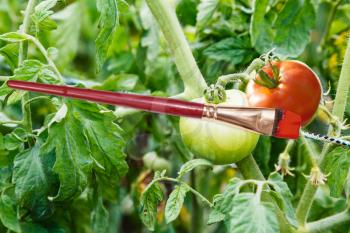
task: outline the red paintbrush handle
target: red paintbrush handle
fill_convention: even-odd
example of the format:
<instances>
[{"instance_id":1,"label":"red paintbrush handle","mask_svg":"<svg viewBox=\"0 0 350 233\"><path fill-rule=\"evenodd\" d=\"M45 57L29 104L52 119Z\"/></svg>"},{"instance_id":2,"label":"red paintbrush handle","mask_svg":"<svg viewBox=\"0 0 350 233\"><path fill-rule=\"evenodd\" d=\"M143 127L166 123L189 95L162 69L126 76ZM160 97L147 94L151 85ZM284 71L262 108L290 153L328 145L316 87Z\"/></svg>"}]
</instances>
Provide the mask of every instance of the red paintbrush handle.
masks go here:
<instances>
[{"instance_id":1,"label":"red paintbrush handle","mask_svg":"<svg viewBox=\"0 0 350 233\"><path fill-rule=\"evenodd\" d=\"M65 97L69 97L97 102L101 103L114 105L133 108L152 112L169 114L172 115L200 118L202 117L204 105L200 103L191 102L167 98L148 96L136 94L122 93L106 91L102 91L87 89L65 86L38 83L23 81L10 80L6 83L11 88L36 92L51 94Z\"/></svg>"}]
</instances>

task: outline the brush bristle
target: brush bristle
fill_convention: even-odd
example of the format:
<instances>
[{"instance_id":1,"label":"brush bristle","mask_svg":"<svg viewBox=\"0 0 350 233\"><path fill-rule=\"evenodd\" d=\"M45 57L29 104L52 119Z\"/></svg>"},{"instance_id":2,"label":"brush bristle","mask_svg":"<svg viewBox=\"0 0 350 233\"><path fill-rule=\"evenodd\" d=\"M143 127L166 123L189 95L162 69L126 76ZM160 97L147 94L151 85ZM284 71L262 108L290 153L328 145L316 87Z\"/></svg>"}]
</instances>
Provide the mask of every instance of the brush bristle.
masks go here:
<instances>
[{"instance_id":1,"label":"brush bristle","mask_svg":"<svg viewBox=\"0 0 350 233\"><path fill-rule=\"evenodd\" d=\"M301 124L301 117L293 112L285 110L277 110L277 114L276 114L274 131L273 136L277 137L278 138L282 138L297 139L299 136Z\"/></svg>"}]
</instances>

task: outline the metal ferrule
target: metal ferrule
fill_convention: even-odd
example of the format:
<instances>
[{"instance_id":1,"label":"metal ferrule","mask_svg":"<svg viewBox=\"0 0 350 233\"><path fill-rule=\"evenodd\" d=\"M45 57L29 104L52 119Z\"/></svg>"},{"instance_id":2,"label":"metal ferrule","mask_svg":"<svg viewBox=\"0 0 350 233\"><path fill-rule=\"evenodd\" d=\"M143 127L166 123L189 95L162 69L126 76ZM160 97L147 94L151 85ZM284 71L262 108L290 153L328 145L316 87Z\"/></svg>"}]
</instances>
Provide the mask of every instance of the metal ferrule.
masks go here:
<instances>
[{"instance_id":1,"label":"metal ferrule","mask_svg":"<svg viewBox=\"0 0 350 233\"><path fill-rule=\"evenodd\" d=\"M252 131L271 136L273 135L274 125L276 114L276 109L256 108L243 108L231 106L205 105L202 118L210 120L218 121L228 123L232 125L238 126Z\"/></svg>"}]
</instances>

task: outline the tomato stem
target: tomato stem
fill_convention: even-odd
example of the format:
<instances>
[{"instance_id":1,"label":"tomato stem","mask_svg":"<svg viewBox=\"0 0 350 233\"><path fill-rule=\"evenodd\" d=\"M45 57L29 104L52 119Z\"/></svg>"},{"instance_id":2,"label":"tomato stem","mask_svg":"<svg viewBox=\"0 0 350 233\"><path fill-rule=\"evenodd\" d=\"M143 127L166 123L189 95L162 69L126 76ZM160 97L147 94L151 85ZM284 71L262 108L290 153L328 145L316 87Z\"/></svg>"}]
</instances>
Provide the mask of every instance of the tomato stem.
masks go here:
<instances>
[{"instance_id":1,"label":"tomato stem","mask_svg":"<svg viewBox=\"0 0 350 233\"><path fill-rule=\"evenodd\" d=\"M304 137L304 135L299 136L301 137L302 141L304 144L306 148L309 153L308 155L310 155L309 157L311 161L313 167L318 166L317 159L317 153L314 148L313 144L309 140Z\"/></svg>"},{"instance_id":2,"label":"tomato stem","mask_svg":"<svg viewBox=\"0 0 350 233\"><path fill-rule=\"evenodd\" d=\"M53 61L49 56L47 51L44 46L43 46L39 40L32 36L28 34L25 34L25 35L39 50L45 58L48 64L52 69L54 71L58 78L61 82L63 81L63 77L57 67Z\"/></svg>"},{"instance_id":3,"label":"tomato stem","mask_svg":"<svg viewBox=\"0 0 350 233\"><path fill-rule=\"evenodd\" d=\"M248 80L250 79L250 75L252 72L260 69L264 66L265 62L259 58L257 58L252 61L252 62L247 68L244 72L238 73L229 74L220 76L217 81L215 85L219 85L225 88L226 85L231 82L235 82L244 80Z\"/></svg>"},{"instance_id":4,"label":"tomato stem","mask_svg":"<svg viewBox=\"0 0 350 233\"><path fill-rule=\"evenodd\" d=\"M161 177L156 179L155 179L150 183L149 183L147 187L143 192L146 192L148 188L152 186L154 183L164 181L168 181L176 183L185 185L190 191L191 192L196 196L210 207L212 207L215 205L212 203L200 193L189 185L183 181L180 180L175 178L167 177Z\"/></svg>"},{"instance_id":5,"label":"tomato stem","mask_svg":"<svg viewBox=\"0 0 350 233\"><path fill-rule=\"evenodd\" d=\"M245 179L252 179L261 180L265 180L265 179L262 173L252 155L247 156L247 157L236 163L242 174Z\"/></svg>"},{"instance_id":6,"label":"tomato stem","mask_svg":"<svg viewBox=\"0 0 350 233\"><path fill-rule=\"evenodd\" d=\"M196 98L202 96L204 91L207 87L207 85L196 62L194 58L191 50L177 18L174 9L169 5L168 1L160 0L146 0L147 3L153 15L156 19L162 31L170 49L174 57L175 63L182 79L184 83L185 88L184 92L191 98Z\"/></svg>"},{"instance_id":7,"label":"tomato stem","mask_svg":"<svg viewBox=\"0 0 350 233\"><path fill-rule=\"evenodd\" d=\"M23 117L23 121L25 129L30 133L32 132L32 123L31 112L31 108L29 104L28 105L25 103L29 101L29 93L25 93L22 98L21 101L21 105ZM25 34L28 30L30 26L30 22L31 18L30 16L32 11L33 11L35 4L36 0L29 0L24 13L23 23L20 27L20 32ZM18 65L20 66L23 62L27 55L28 46L27 42L22 42L19 44L19 48ZM32 146L33 143L30 139L28 142L29 146Z\"/></svg>"},{"instance_id":8,"label":"tomato stem","mask_svg":"<svg viewBox=\"0 0 350 233\"><path fill-rule=\"evenodd\" d=\"M346 50L343 64L337 87L337 91L332 112L333 116L337 117L341 122L343 119L345 110L347 102L348 94L350 86L350 37L349 39ZM317 190L317 187L314 187L310 181L307 183L296 210L296 216L298 221L301 225L301 228L305 224L310 209L313 202L314 196ZM320 164L321 170L324 168L326 155L330 148L330 144L326 143L323 147L319 164ZM328 135L332 137L334 133L338 134L334 130L339 131L330 125Z\"/></svg>"},{"instance_id":9,"label":"tomato stem","mask_svg":"<svg viewBox=\"0 0 350 233\"><path fill-rule=\"evenodd\" d=\"M306 224L305 228L306 232L310 233L325 232L330 229L336 226L344 224L350 221L350 210L348 209L346 209L346 210L340 213L327 217L323 219Z\"/></svg>"}]
</instances>

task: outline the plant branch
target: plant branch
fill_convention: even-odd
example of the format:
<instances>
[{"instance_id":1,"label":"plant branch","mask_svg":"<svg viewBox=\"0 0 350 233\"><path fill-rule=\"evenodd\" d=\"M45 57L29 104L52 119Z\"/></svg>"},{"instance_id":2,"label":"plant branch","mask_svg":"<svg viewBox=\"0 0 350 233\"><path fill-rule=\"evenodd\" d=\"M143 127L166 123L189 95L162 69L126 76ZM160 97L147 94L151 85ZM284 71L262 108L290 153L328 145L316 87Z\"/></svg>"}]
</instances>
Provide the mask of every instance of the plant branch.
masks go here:
<instances>
[{"instance_id":1,"label":"plant branch","mask_svg":"<svg viewBox=\"0 0 350 233\"><path fill-rule=\"evenodd\" d=\"M53 61L49 56L47 51L44 46L43 46L39 40L32 36L28 34L26 34L26 36L29 40L33 42L34 44L39 50L45 58L48 63L48 64L53 70L61 82L62 80L63 82L63 78L57 67Z\"/></svg>"},{"instance_id":2,"label":"plant branch","mask_svg":"<svg viewBox=\"0 0 350 233\"><path fill-rule=\"evenodd\" d=\"M324 232L334 227L345 223L350 222L350 213L349 209L346 210L340 213L336 214L332 216L327 217L323 219L306 224L305 228L308 233L319 233Z\"/></svg>"},{"instance_id":3,"label":"plant branch","mask_svg":"<svg viewBox=\"0 0 350 233\"><path fill-rule=\"evenodd\" d=\"M252 155L250 155L238 162L236 164L240 170L244 178L247 179L265 180L265 179L261 171L255 161Z\"/></svg>"},{"instance_id":4,"label":"plant branch","mask_svg":"<svg viewBox=\"0 0 350 233\"><path fill-rule=\"evenodd\" d=\"M349 89L350 87L350 39L349 39L346 50L344 60L341 71L337 87L337 91L332 112L333 116L337 117L341 122L344 117L344 112L346 107ZM306 223L307 219L307 216L313 202L314 196L318 187L313 186L309 180L305 188L297 207L296 214L298 220L302 227ZM330 148L330 144L326 143L323 147L320 160L320 168L323 169L325 161L326 155ZM329 127L328 135L333 136L334 130L332 126Z\"/></svg>"},{"instance_id":5,"label":"plant branch","mask_svg":"<svg viewBox=\"0 0 350 233\"><path fill-rule=\"evenodd\" d=\"M35 0L29 0L26 8L24 14L23 24L21 26L19 30L22 33L27 33L28 30L30 26L30 15L35 5ZM24 50L28 50L27 49L25 45L26 42L22 42L20 43L19 56L19 64L23 64L22 63L27 52Z\"/></svg>"},{"instance_id":6,"label":"plant branch","mask_svg":"<svg viewBox=\"0 0 350 233\"><path fill-rule=\"evenodd\" d=\"M154 183L162 181L168 181L177 183L185 185L190 191L204 202L210 207L211 207L215 206L205 197L200 193L194 189L186 183L180 180L174 178L166 177L161 177L156 179L155 179L150 183L149 183L148 187L151 187ZM147 191L147 187L144 191L145 192Z\"/></svg>"},{"instance_id":7,"label":"plant branch","mask_svg":"<svg viewBox=\"0 0 350 233\"><path fill-rule=\"evenodd\" d=\"M31 110L30 105L24 104L29 101L29 93L25 93L22 98L21 103L23 118L23 120L24 126L29 133L33 132L32 131L32 125ZM20 28L20 32L24 34L26 34L30 26L30 15L35 5L35 0L29 0L29 1L25 10L24 16L23 23ZM27 42L22 42L20 43L19 52L19 65L21 65L27 55L28 46ZM32 142L30 139L28 142L29 146L31 146Z\"/></svg>"},{"instance_id":8,"label":"plant branch","mask_svg":"<svg viewBox=\"0 0 350 233\"><path fill-rule=\"evenodd\" d=\"M159 24L165 38L168 43L168 45L175 60L176 65L180 75L184 83L185 90L183 91L191 98L196 98L202 96L204 91L208 87L197 65L185 36L183 32L180 24L176 16L174 9L169 5L168 1L162 0L146 0L149 8Z\"/></svg>"}]
</instances>

